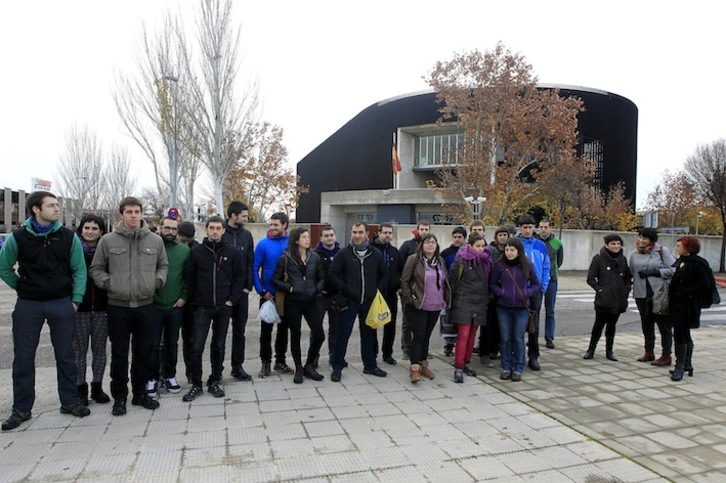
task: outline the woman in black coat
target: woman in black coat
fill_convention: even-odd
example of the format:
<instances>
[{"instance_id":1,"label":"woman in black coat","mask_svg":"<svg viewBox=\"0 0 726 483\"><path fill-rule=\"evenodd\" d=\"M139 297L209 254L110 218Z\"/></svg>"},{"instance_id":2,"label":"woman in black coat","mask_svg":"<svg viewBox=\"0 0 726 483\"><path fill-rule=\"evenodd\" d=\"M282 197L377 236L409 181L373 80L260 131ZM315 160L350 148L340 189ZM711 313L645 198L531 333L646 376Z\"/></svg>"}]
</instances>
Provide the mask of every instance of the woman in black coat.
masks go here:
<instances>
[{"instance_id":1,"label":"woman in black coat","mask_svg":"<svg viewBox=\"0 0 726 483\"><path fill-rule=\"evenodd\" d=\"M712 293L711 280L712 274L708 261L696 255L700 252L700 243L695 236L684 236L676 241L676 254L679 258L675 262L675 270L669 290L669 310L674 327L674 335L676 359L675 369L671 373L671 379L678 382L682 379L684 372L688 372L689 376L693 376L693 369L691 361L693 346L690 329L699 327L701 310L704 303L704 298L710 302Z\"/></svg>"},{"instance_id":2,"label":"woman in black coat","mask_svg":"<svg viewBox=\"0 0 726 483\"><path fill-rule=\"evenodd\" d=\"M628 297L632 284L632 276L622 249L623 240L618 234L611 234L604 237L605 245L593 259L588 272L587 283L596 291L595 304L596 315L589 346L583 357L585 359L592 359L598 342L602 333L603 327L606 327L606 358L612 361L617 361L613 351L614 338L616 329L616 324L621 313L627 312L628 304Z\"/></svg>"},{"instance_id":3,"label":"woman in black coat","mask_svg":"<svg viewBox=\"0 0 726 483\"><path fill-rule=\"evenodd\" d=\"M290 328L290 347L295 366L294 383L299 384L303 382L303 376L318 381L324 377L317 372L314 365L325 338L322 323L323 317L315 298L323 291L325 282L323 264L319 256L310 248L311 240L309 231L304 228L295 228L290 234L287 247L278 261L272 280L273 285L279 293L285 293L284 316ZM302 365L300 344L301 334L301 322L304 315L311 332L311 338L306 364Z\"/></svg>"}]
</instances>

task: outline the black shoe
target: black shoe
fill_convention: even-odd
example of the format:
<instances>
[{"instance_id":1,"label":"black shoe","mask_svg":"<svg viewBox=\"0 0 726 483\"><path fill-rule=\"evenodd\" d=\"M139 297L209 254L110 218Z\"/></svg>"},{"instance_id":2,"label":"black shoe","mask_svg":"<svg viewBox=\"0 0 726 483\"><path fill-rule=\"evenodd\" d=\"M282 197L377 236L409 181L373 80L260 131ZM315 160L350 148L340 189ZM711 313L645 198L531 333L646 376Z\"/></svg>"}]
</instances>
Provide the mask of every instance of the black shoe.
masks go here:
<instances>
[{"instance_id":1,"label":"black shoe","mask_svg":"<svg viewBox=\"0 0 726 483\"><path fill-rule=\"evenodd\" d=\"M397 363L397 361L391 356L389 356L385 358L384 357L383 361L390 365L396 365Z\"/></svg>"},{"instance_id":2,"label":"black shoe","mask_svg":"<svg viewBox=\"0 0 726 483\"><path fill-rule=\"evenodd\" d=\"M23 422L27 421L32 418L32 414L30 411L24 412L13 410L8 418L3 422L1 427L3 431L7 431L12 430L20 426Z\"/></svg>"},{"instance_id":3,"label":"black shoe","mask_svg":"<svg viewBox=\"0 0 726 483\"><path fill-rule=\"evenodd\" d=\"M386 377L387 373L376 366L374 369L364 369L363 374L373 375L377 377Z\"/></svg>"},{"instance_id":4,"label":"black shoe","mask_svg":"<svg viewBox=\"0 0 726 483\"><path fill-rule=\"evenodd\" d=\"M606 358L611 361L616 362L619 360L616 357L613 352L607 352L606 354Z\"/></svg>"},{"instance_id":5,"label":"black shoe","mask_svg":"<svg viewBox=\"0 0 726 483\"><path fill-rule=\"evenodd\" d=\"M116 416L120 416L125 415L127 411L126 404L126 399L116 399L113 406L112 411L112 415Z\"/></svg>"},{"instance_id":6,"label":"black shoe","mask_svg":"<svg viewBox=\"0 0 726 483\"><path fill-rule=\"evenodd\" d=\"M203 394L203 390L201 386L197 386L193 385L187 394L185 394L182 398L184 402L188 402L192 401Z\"/></svg>"},{"instance_id":7,"label":"black shoe","mask_svg":"<svg viewBox=\"0 0 726 483\"><path fill-rule=\"evenodd\" d=\"M473 354L479 355L480 353L480 348L479 346L475 346L473 349Z\"/></svg>"},{"instance_id":8,"label":"black shoe","mask_svg":"<svg viewBox=\"0 0 726 483\"><path fill-rule=\"evenodd\" d=\"M77 386L77 391L80 403L85 406L88 406L89 402L88 396L89 394L89 388L87 383L82 384Z\"/></svg>"},{"instance_id":9,"label":"black shoe","mask_svg":"<svg viewBox=\"0 0 726 483\"><path fill-rule=\"evenodd\" d=\"M215 382L207 386L207 392L213 396L217 398L220 398L225 396L225 391L220 386L218 382Z\"/></svg>"},{"instance_id":10,"label":"black shoe","mask_svg":"<svg viewBox=\"0 0 726 483\"><path fill-rule=\"evenodd\" d=\"M529 363L528 365L531 370L536 371L540 371L541 369L540 362L539 364L538 358L530 358Z\"/></svg>"},{"instance_id":11,"label":"black shoe","mask_svg":"<svg viewBox=\"0 0 726 483\"><path fill-rule=\"evenodd\" d=\"M306 365L303 370L303 374L305 378L311 379L315 381L322 381L325 377L318 373L313 365Z\"/></svg>"},{"instance_id":12,"label":"black shoe","mask_svg":"<svg viewBox=\"0 0 726 483\"><path fill-rule=\"evenodd\" d=\"M594 351L592 350L587 350L583 356L583 359L590 360L588 359L593 359L594 355Z\"/></svg>"},{"instance_id":13,"label":"black shoe","mask_svg":"<svg viewBox=\"0 0 726 483\"><path fill-rule=\"evenodd\" d=\"M90 414L90 410L80 402L71 404L67 405L60 406L60 412L63 414L71 414L74 416L81 418L86 416Z\"/></svg>"},{"instance_id":14,"label":"black shoe","mask_svg":"<svg viewBox=\"0 0 726 483\"><path fill-rule=\"evenodd\" d=\"M103 390L101 382L91 382L91 394L90 396L95 402L103 404L110 402L110 398Z\"/></svg>"},{"instance_id":15,"label":"black shoe","mask_svg":"<svg viewBox=\"0 0 726 483\"><path fill-rule=\"evenodd\" d=\"M270 362L266 362L264 361L263 360L260 372L258 373L258 377L262 378L267 377L269 377L271 372L271 366Z\"/></svg>"},{"instance_id":16,"label":"black shoe","mask_svg":"<svg viewBox=\"0 0 726 483\"><path fill-rule=\"evenodd\" d=\"M476 377L476 373L469 362L468 364L465 364L462 370L465 375L472 377Z\"/></svg>"},{"instance_id":17,"label":"black shoe","mask_svg":"<svg viewBox=\"0 0 726 483\"><path fill-rule=\"evenodd\" d=\"M154 410L160 407L160 403L146 394L142 396L132 398L132 405L141 406L147 409Z\"/></svg>"},{"instance_id":18,"label":"black shoe","mask_svg":"<svg viewBox=\"0 0 726 483\"><path fill-rule=\"evenodd\" d=\"M341 381L341 377L342 375L340 370L333 370L331 374L331 381L334 382L339 382Z\"/></svg>"},{"instance_id":19,"label":"black shoe","mask_svg":"<svg viewBox=\"0 0 726 483\"><path fill-rule=\"evenodd\" d=\"M284 374L291 374L295 371L284 362L280 363L281 362L276 362L274 365L274 370L279 373Z\"/></svg>"},{"instance_id":20,"label":"black shoe","mask_svg":"<svg viewBox=\"0 0 726 483\"><path fill-rule=\"evenodd\" d=\"M454 378L454 382L457 383L463 383L464 381L463 375L464 373L462 369L455 369Z\"/></svg>"},{"instance_id":21,"label":"black shoe","mask_svg":"<svg viewBox=\"0 0 726 483\"><path fill-rule=\"evenodd\" d=\"M241 381L243 381L248 382L252 380L252 376L245 371L242 366L242 365L232 369L231 373L232 377L233 377Z\"/></svg>"},{"instance_id":22,"label":"black shoe","mask_svg":"<svg viewBox=\"0 0 726 483\"><path fill-rule=\"evenodd\" d=\"M447 356L451 356L453 353L454 346L451 344L446 344L444 348L444 355Z\"/></svg>"},{"instance_id":23,"label":"black shoe","mask_svg":"<svg viewBox=\"0 0 726 483\"><path fill-rule=\"evenodd\" d=\"M551 349L555 349L555 346L552 339L546 339L546 348Z\"/></svg>"},{"instance_id":24,"label":"black shoe","mask_svg":"<svg viewBox=\"0 0 726 483\"><path fill-rule=\"evenodd\" d=\"M300 366L296 366L296 368L294 372L294 376L293 381L296 384L302 384L303 380L303 368Z\"/></svg>"}]
</instances>

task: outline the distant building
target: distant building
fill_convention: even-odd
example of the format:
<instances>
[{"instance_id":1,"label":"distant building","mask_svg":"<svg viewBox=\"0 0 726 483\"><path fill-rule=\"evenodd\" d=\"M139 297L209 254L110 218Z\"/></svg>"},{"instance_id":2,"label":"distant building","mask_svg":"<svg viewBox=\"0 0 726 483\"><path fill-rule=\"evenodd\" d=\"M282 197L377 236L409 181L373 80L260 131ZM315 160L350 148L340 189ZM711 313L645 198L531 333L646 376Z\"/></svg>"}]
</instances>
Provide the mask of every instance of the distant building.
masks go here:
<instances>
[{"instance_id":1,"label":"distant building","mask_svg":"<svg viewBox=\"0 0 726 483\"><path fill-rule=\"evenodd\" d=\"M440 116L435 93L431 91L406 95L381 101L367 108L348 122L300 161L296 167L302 185L309 186L309 192L301 196L296 212L298 223L329 222L339 229L359 220L371 223L390 221L404 224L426 219L435 223L450 223L442 206L447 200L437 198L434 192L426 187L426 180L431 179L434 170L451 165L441 159L462 133L445 126L436 130L434 124ZM583 100L585 109L578 117L578 154L596 162L595 185L604 191L621 181L625 183L625 196L634 200L636 192L638 110L634 103L624 97L604 91L590 88L540 84L541 89L558 89L563 97L576 96ZM402 170L398 175L398 187L394 191L391 157L393 133L397 133L397 148Z\"/></svg>"}]
</instances>

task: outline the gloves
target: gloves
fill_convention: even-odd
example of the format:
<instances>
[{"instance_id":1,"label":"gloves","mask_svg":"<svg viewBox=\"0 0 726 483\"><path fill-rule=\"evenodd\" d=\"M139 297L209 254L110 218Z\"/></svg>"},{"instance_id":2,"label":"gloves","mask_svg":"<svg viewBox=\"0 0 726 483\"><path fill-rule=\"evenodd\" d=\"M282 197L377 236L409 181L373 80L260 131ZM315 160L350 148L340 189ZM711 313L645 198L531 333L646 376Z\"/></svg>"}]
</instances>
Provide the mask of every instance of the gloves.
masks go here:
<instances>
[{"instance_id":1,"label":"gloves","mask_svg":"<svg viewBox=\"0 0 726 483\"><path fill-rule=\"evenodd\" d=\"M661 277L660 270L656 269L651 269L653 270L642 270L638 272L638 274L641 278L645 278L650 276L657 277Z\"/></svg>"}]
</instances>

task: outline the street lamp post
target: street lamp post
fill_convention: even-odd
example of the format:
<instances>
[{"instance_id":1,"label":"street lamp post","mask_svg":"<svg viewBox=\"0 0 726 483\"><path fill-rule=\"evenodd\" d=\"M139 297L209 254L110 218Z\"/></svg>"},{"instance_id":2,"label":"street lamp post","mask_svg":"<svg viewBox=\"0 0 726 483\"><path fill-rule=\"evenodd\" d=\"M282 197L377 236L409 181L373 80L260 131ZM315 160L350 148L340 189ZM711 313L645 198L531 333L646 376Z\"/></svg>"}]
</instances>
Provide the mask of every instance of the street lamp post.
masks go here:
<instances>
[{"instance_id":1,"label":"street lamp post","mask_svg":"<svg viewBox=\"0 0 726 483\"><path fill-rule=\"evenodd\" d=\"M695 234L698 235L699 235L699 226L700 218L704 216L706 213L702 211L699 211L698 215L697 213L696 226L696 230Z\"/></svg>"},{"instance_id":2,"label":"street lamp post","mask_svg":"<svg viewBox=\"0 0 726 483\"><path fill-rule=\"evenodd\" d=\"M177 139L178 135L177 130L177 89L178 77L171 75L165 75L164 79L173 83L172 92L173 111L172 146L172 152L170 170L170 208L176 208L178 199L178 160Z\"/></svg>"},{"instance_id":3,"label":"street lamp post","mask_svg":"<svg viewBox=\"0 0 726 483\"><path fill-rule=\"evenodd\" d=\"M480 214L482 205L486 202L486 197L479 196L475 198L471 196L468 196L464 198L469 204L471 204L475 219L479 219L481 218Z\"/></svg>"}]
</instances>

